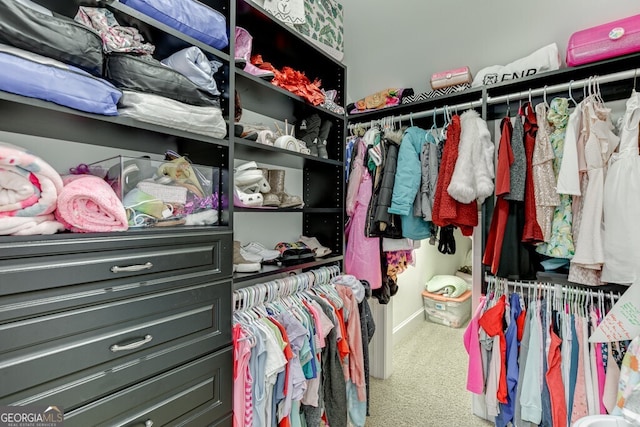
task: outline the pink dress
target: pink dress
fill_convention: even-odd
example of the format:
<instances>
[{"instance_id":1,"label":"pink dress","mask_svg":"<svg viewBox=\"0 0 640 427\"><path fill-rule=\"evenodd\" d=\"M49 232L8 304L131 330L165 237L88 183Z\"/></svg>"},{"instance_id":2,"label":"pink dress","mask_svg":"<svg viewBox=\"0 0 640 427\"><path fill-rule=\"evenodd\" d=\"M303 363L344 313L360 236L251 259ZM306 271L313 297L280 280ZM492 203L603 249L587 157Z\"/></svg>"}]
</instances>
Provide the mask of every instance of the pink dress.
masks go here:
<instances>
[{"instance_id":1,"label":"pink dress","mask_svg":"<svg viewBox=\"0 0 640 427\"><path fill-rule=\"evenodd\" d=\"M372 181L369 172L365 168L362 178L355 203L354 213L347 227L346 233L347 237L347 242L344 261L345 265L345 273L352 275L361 280L367 280L373 290L382 287L382 277L380 255L380 238L376 237L374 238L366 237L364 231L366 226L368 205L372 195Z\"/></svg>"},{"instance_id":2,"label":"pink dress","mask_svg":"<svg viewBox=\"0 0 640 427\"><path fill-rule=\"evenodd\" d=\"M246 425L252 425L253 421L252 394L251 391L252 384L252 380L249 372L248 365L251 352L251 341L247 338L249 337L239 324L235 324L232 330L232 338L234 350L234 365L233 388L233 427L243 427Z\"/></svg>"},{"instance_id":3,"label":"pink dress","mask_svg":"<svg viewBox=\"0 0 640 427\"><path fill-rule=\"evenodd\" d=\"M579 352L577 374L576 384L574 394L573 406L572 410L571 421L575 422L579 419L588 415L588 408L586 392L585 372L584 365L584 355L585 345L583 331L583 320L577 316L574 318L576 330L576 336L579 346Z\"/></svg>"},{"instance_id":4,"label":"pink dress","mask_svg":"<svg viewBox=\"0 0 640 427\"><path fill-rule=\"evenodd\" d=\"M479 304L473 316L464 333L463 340L465 348L469 356L468 361L467 383L466 387L468 391L477 394L482 394L484 391L484 376L479 337L479 320L484 310L486 302L486 296L482 295L480 298Z\"/></svg>"}]
</instances>

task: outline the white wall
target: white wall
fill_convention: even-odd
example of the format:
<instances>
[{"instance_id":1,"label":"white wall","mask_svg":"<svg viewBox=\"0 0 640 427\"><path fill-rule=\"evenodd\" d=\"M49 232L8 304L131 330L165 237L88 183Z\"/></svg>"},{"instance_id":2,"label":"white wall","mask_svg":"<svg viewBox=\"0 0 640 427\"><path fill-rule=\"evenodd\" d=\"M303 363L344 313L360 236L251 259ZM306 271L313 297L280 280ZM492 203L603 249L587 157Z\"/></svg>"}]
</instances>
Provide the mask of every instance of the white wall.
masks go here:
<instances>
[{"instance_id":1,"label":"white wall","mask_svg":"<svg viewBox=\"0 0 640 427\"><path fill-rule=\"evenodd\" d=\"M474 73L486 66L507 63L524 56L549 43L556 42L564 59L568 37L577 30L640 13L640 2L629 0L547 0L524 1L502 0L427 0L398 0L394 1L342 0L344 8L345 53L344 61L347 66L347 98L352 102L374 92L390 87L412 87L417 93L429 90L429 78L432 73L466 65Z\"/></svg>"},{"instance_id":2,"label":"white wall","mask_svg":"<svg viewBox=\"0 0 640 427\"><path fill-rule=\"evenodd\" d=\"M398 277L398 293L392 298L393 338L394 344L400 341L410 333L414 325L424 321L422 295L426 282L436 274L454 274L459 267L463 264L467 253L471 246L471 239L462 236L458 229L455 233L456 241L456 253L452 255L445 255L438 252L437 245L431 246L428 240L422 241L421 247L414 251L416 258L416 265L410 267Z\"/></svg>"}]
</instances>

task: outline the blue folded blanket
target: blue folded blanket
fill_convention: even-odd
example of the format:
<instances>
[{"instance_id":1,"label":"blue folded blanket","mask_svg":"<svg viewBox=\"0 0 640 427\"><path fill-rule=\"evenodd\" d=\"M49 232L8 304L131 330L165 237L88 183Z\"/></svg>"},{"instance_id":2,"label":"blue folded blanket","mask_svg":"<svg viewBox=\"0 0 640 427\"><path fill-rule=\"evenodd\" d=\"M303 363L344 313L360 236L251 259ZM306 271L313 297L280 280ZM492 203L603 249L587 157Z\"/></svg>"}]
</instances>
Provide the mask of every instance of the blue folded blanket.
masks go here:
<instances>
[{"instance_id":1,"label":"blue folded blanket","mask_svg":"<svg viewBox=\"0 0 640 427\"><path fill-rule=\"evenodd\" d=\"M123 94L110 83L100 78L94 76L76 67L43 56L6 45L0 44L0 90L24 96L41 99L82 111L106 115L118 115L117 104Z\"/></svg>"}]
</instances>

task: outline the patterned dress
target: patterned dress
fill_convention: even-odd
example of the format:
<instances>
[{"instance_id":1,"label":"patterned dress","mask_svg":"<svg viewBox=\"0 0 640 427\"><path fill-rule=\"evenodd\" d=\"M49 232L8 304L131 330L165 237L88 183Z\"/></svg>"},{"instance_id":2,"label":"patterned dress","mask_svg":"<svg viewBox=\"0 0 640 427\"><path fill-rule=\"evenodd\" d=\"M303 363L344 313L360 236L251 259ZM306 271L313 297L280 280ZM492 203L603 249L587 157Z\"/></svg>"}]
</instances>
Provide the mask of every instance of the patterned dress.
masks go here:
<instances>
[{"instance_id":1,"label":"patterned dress","mask_svg":"<svg viewBox=\"0 0 640 427\"><path fill-rule=\"evenodd\" d=\"M553 257L571 259L575 251L572 235L572 203L571 196L562 194L560 197L560 204L555 208L552 224L552 233L548 242L537 247L536 251L541 254ZM564 148L564 141L569 115L569 107L567 98L554 98L551 102L547 116L548 121L552 126L552 131L549 137L554 153L553 168L557 179L561 164Z\"/></svg>"}]
</instances>

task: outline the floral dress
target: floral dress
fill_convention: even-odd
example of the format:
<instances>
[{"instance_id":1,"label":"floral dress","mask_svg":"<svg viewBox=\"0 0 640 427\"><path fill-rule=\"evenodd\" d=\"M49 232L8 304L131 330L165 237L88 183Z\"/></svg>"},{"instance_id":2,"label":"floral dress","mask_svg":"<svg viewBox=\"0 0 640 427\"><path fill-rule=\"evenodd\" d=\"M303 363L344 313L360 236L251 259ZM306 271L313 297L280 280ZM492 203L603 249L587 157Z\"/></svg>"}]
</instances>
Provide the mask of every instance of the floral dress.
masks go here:
<instances>
[{"instance_id":1,"label":"floral dress","mask_svg":"<svg viewBox=\"0 0 640 427\"><path fill-rule=\"evenodd\" d=\"M572 201L570 195L562 194L560 197L560 204L555 208L552 224L552 229L551 236L548 242L538 246L536 250L538 253L552 257L569 259L573 257L575 250L572 234ZM554 98L551 102L547 115L547 118L552 127L552 131L549 137L554 152L553 169L557 179L561 165L564 148L564 142L569 116L569 107L567 98Z\"/></svg>"}]
</instances>

